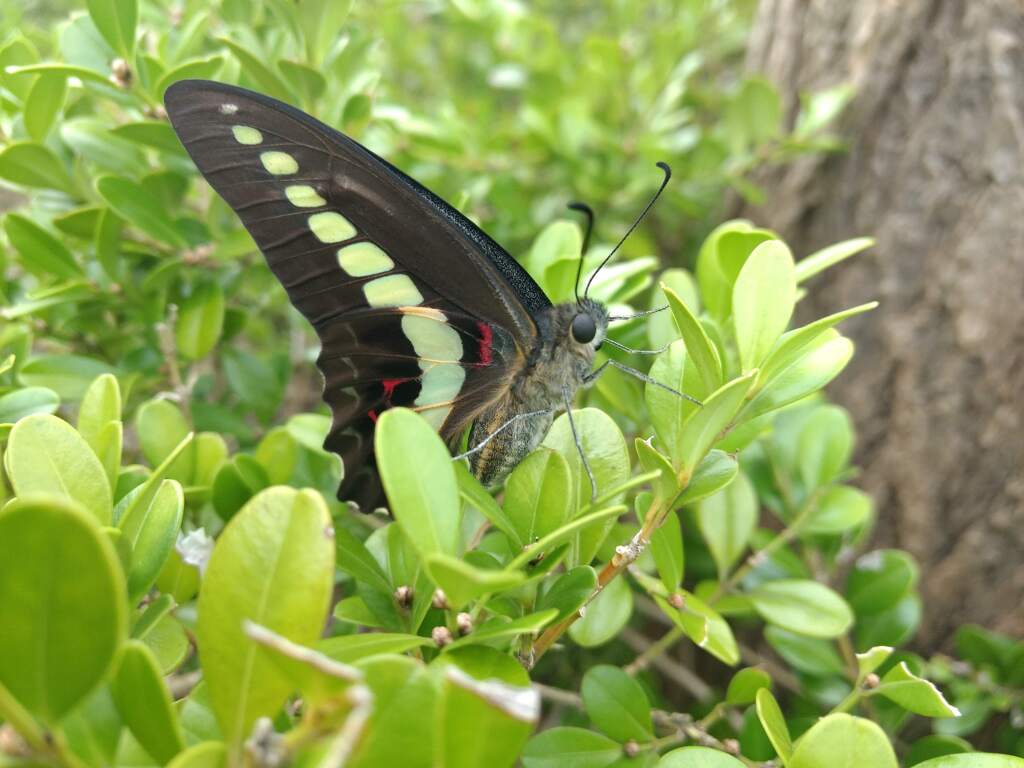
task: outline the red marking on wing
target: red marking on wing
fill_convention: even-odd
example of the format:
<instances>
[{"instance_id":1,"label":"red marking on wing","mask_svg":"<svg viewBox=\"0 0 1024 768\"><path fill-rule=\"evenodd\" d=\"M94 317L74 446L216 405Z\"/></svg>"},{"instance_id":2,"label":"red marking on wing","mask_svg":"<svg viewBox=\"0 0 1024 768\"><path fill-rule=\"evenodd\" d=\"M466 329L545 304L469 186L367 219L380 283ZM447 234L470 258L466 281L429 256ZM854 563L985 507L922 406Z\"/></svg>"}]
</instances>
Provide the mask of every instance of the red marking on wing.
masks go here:
<instances>
[{"instance_id":1,"label":"red marking on wing","mask_svg":"<svg viewBox=\"0 0 1024 768\"><path fill-rule=\"evenodd\" d=\"M375 425L378 418L378 415L375 409L372 409L367 412L368 416Z\"/></svg>"},{"instance_id":2,"label":"red marking on wing","mask_svg":"<svg viewBox=\"0 0 1024 768\"><path fill-rule=\"evenodd\" d=\"M479 361L476 367L482 367L492 364L493 334L492 328L484 322L477 322L481 335L479 342Z\"/></svg>"},{"instance_id":3,"label":"red marking on wing","mask_svg":"<svg viewBox=\"0 0 1024 768\"><path fill-rule=\"evenodd\" d=\"M395 378L393 379L383 379L382 382L385 399L389 404L396 388L400 385L410 380L409 378Z\"/></svg>"}]
</instances>

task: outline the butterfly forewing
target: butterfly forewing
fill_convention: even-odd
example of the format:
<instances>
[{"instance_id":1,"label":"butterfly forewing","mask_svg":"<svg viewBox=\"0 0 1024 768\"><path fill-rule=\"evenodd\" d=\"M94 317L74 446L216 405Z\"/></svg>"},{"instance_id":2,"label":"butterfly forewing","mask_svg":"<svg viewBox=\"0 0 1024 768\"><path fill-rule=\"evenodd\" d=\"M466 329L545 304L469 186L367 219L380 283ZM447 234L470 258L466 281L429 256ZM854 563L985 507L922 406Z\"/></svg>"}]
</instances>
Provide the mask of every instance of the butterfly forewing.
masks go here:
<instances>
[{"instance_id":1,"label":"butterfly forewing","mask_svg":"<svg viewBox=\"0 0 1024 768\"><path fill-rule=\"evenodd\" d=\"M202 174L238 214L296 307L315 328L323 344L317 364L326 376L324 398L333 411L333 426L324 446L342 456L346 473L338 495L371 504L379 502L379 486L373 466L372 431L381 411L398 404L418 409L450 442L484 406L501 396L533 345L536 332L533 314L549 304L540 289L504 251L454 209L354 141L293 108L262 95L216 83L183 80L169 88L165 99L172 124Z\"/></svg>"}]
</instances>

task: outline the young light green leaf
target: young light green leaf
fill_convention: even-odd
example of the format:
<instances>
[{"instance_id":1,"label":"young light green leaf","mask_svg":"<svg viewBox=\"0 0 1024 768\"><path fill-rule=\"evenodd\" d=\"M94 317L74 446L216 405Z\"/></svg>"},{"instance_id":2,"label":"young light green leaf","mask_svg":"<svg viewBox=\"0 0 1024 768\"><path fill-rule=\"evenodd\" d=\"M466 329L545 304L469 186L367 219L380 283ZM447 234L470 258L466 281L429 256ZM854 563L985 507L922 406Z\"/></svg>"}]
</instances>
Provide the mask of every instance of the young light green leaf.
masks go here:
<instances>
[{"instance_id":1,"label":"young light green leaf","mask_svg":"<svg viewBox=\"0 0 1024 768\"><path fill-rule=\"evenodd\" d=\"M959 709L949 703L933 683L912 673L905 662L901 662L886 673L880 684L872 693L882 695L910 711L924 716L936 718L961 717Z\"/></svg>"},{"instance_id":2,"label":"young light green leaf","mask_svg":"<svg viewBox=\"0 0 1024 768\"><path fill-rule=\"evenodd\" d=\"M225 304L223 291L218 283L208 283L196 289L182 304L176 328L176 341L178 350L189 359L196 360L203 358L212 350L221 336L225 311Z\"/></svg>"},{"instance_id":3,"label":"young light green leaf","mask_svg":"<svg viewBox=\"0 0 1024 768\"><path fill-rule=\"evenodd\" d=\"M469 470L465 463L460 461L455 464L456 477L459 488L459 493L463 501L469 504L483 515L498 530L505 534L516 549L521 549L523 545L515 526L506 513L479 481Z\"/></svg>"},{"instance_id":4,"label":"young light green leaf","mask_svg":"<svg viewBox=\"0 0 1024 768\"><path fill-rule=\"evenodd\" d=\"M649 703L642 687L620 668L602 664L590 668L583 677L581 691L585 711L595 725L606 734L617 741L624 742L631 739L642 743L653 739L653 729Z\"/></svg>"},{"instance_id":5,"label":"young light green leaf","mask_svg":"<svg viewBox=\"0 0 1024 768\"><path fill-rule=\"evenodd\" d=\"M319 652L330 658L343 663L350 664L363 659L382 654L400 654L410 650L433 644L429 638L411 634L379 632L336 636L319 641L316 646Z\"/></svg>"},{"instance_id":6,"label":"young light green leaf","mask_svg":"<svg viewBox=\"0 0 1024 768\"><path fill-rule=\"evenodd\" d=\"M336 525L335 530L335 538L337 550L337 564L339 568L352 576L359 581L371 586L387 594L391 593L394 589L383 569L364 544L343 525Z\"/></svg>"},{"instance_id":7,"label":"young light green leaf","mask_svg":"<svg viewBox=\"0 0 1024 768\"><path fill-rule=\"evenodd\" d=\"M487 570L475 567L466 561L440 553L433 553L426 556L424 561L430 577L445 593L452 607L459 610L472 600L484 595L509 589L523 582L526 577L522 572L513 570Z\"/></svg>"},{"instance_id":8,"label":"young light green leaf","mask_svg":"<svg viewBox=\"0 0 1024 768\"><path fill-rule=\"evenodd\" d=\"M656 385L647 382L645 389L645 400L659 444L673 459L677 459L681 451L680 444L683 425L700 407L696 404ZM657 356L649 371L649 376L659 383L683 393L698 392L702 386L699 371L686 352L684 341L675 341L668 349Z\"/></svg>"},{"instance_id":9,"label":"young light green leaf","mask_svg":"<svg viewBox=\"0 0 1024 768\"><path fill-rule=\"evenodd\" d=\"M110 374L102 374L91 383L83 396L78 413L77 429L84 439L92 445L94 439L109 422L121 420L122 401L120 387L116 378Z\"/></svg>"},{"instance_id":10,"label":"young light green leaf","mask_svg":"<svg viewBox=\"0 0 1024 768\"><path fill-rule=\"evenodd\" d=\"M754 488L744 473L739 473L734 480L722 490L702 500L697 507L697 524L717 565L720 579L724 579L746 549L748 541L758 522L758 499Z\"/></svg>"},{"instance_id":11,"label":"young light green leaf","mask_svg":"<svg viewBox=\"0 0 1024 768\"><path fill-rule=\"evenodd\" d=\"M672 289L683 303L695 313L699 313L699 299L696 282L692 274L687 269L671 268L662 272L659 276L659 285L652 293L649 309L658 309L666 306L667 298L659 286L663 284ZM647 319L647 331L650 348L657 349L668 345L679 339L679 332L671 312L662 311L650 315Z\"/></svg>"},{"instance_id":12,"label":"young light green leaf","mask_svg":"<svg viewBox=\"0 0 1024 768\"><path fill-rule=\"evenodd\" d=\"M238 750L258 717L274 715L292 688L267 659L260 658L256 647L244 636L242 624L247 618L299 644L312 645L321 633L328 610L335 566L333 534L329 512L321 496L313 491L278 487L261 492L236 514L221 533L206 570L199 599L197 637L214 712L231 750Z\"/></svg>"},{"instance_id":13,"label":"young light green leaf","mask_svg":"<svg viewBox=\"0 0 1024 768\"><path fill-rule=\"evenodd\" d=\"M734 329L743 372L758 368L787 327L795 304L796 281L792 254L781 240L769 240L757 246L743 265L734 285L732 301Z\"/></svg>"},{"instance_id":14,"label":"young light green leaf","mask_svg":"<svg viewBox=\"0 0 1024 768\"><path fill-rule=\"evenodd\" d=\"M672 593L680 586L684 572L684 555L682 531L678 515L674 511L670 511L662 525L653 532L650 541L650 549L660 578L667 591Z\"/></svg>"},{"instance_id":15,"label":"young light green leaf","mask_svg":"<svg viewBox=\"0 0 1024 768\"><path fill-rule=\"evenodd\" d=\"M131 58L134 48L136 23L138 16L138 0L87 0L86 4L94 24L108 44L125 59Z\"/></svg>"},{"instance_id":16,"label":"young light green leaf","mask_svg":"<svg viewBox=\"0 0 1024 768\"><path fill-rule=\"evenodd\" d=\"M707 747L695 746L689 746L676 749L667 753L655 764L653 768L740 768L745 765L735 758L721 751Z\"/></svg>"},{"instance_id":17,"label":"young light green leaf","mask_svg":"<svg viewBox=\"0 0 1024 768\"><path fill-rule=\"evenodd\" d=\"M798 466L805 488L809 490L829 484L845 469L851 453L854 438L851 420L847 410L835 406L826 405L818 408L807 418L798 436L797 453Z\"/></svg>"},{"instance_id":18,"label":"young light green leaf","mask_svg":"<svg viewBox=\"0 0 1024 768\"><path fill-rule=\"evenodd\" d=\"M55 416L47 414L38 414L22 418L10 432L5 459L10 480L17 495L44 494L69 499L82 505L102 525L110 524L112 517L112 502L111 491L104 469L88 444L70 425Z\"/></svg>"},{"instance_id":19,"label":"young light green leaf","mask_svg":"<svg viewBox=\"0 0 1024 768\"><path fill-rule=\"evenodd\" d=\"M512 620L506 620L502 617L496 617L487 621L468 635L458 639L445 648L449 650L459 649L471 645L475 645L504 638L511 638L527 634L534 634L552 622L557 614L557 609L540 610Z\"/></svg>"},{"instance_id":20,"label":"young light green leaf","mask_svg":"<svg viewBox=\"0 0 1024 768\"><path fill-rule=\"evenodd\" d=\"M552 532L568 521L574 508L573 481L568 462L555 450L541 448L528 455L513 471L506 482L504 509L514 526L521 541L531 542Z\"/></svg>"},{"instance_id":21,"label":"young light green leaf","mask_svg":"<svg viewBox=\"0 0 1024 768\"><path fill-rule=\"evenodd\" d=\"M860 237L833 244L811 254L798 262L795 267L795 276L799 284L830 267L854 255L874 246L875 240L869 237Z\"/></svg>"},{"instance_id":22,"label":"young light green leaf","mask_svg":"<svg viewBox=\"0 0 1024 768\"><path fill-rule=\"evenodd\" d=\"M827 331L819 336L818 340L809 346L804 355L783 371L753 396L744 409L742 417L747 420L797 401L821 389L843 370L853 356L854 346L850 340L833 331Z\"/></svg>"},{"instance_id":23,"label":"young light green leaf","mask_svg":"<svg viewBox=\"0 0 1024 768\"><path fill-rule=\"evenodd\" d=\"M67 93L67 79L59 74L43 74L37 78L33 84L25 103L23 114L26 130L34 141L43 142L49 133L64 103Z\"/></svg>"},{"instance_id":24,"label":"young light green leaf","mask_svg":"<svg viewBox=\"0 0 1024 768\"><path fill-rule=\"evenodd\" d=\"M89 693L104 677L127 633L127 597L120 565L109 539L101 533L92 516L72 502L52 497L29 496L11 501L0 512L0 613L0 682L22 706L48 723L55 723Z\"/></svg>"},{"instance_id":25,"label":"young light green leaf","mask_svg":"<svg viewBox=\"0 0 1024 768\"><path fill-rule=\"evenodd\" d=\"M676 594L680 599L681 607L677 608L661 596L654 596L654 600L665 614L698 646L725 663L734 666L740 661L739 651L729 625L716 611L695 595L684 590L677 590Z\"/></svg>"},{"instance_id":26,"label":"young light green leaf","mask_svg":"<svg viewBox=\"0 0 1024 768\"><path fill-rule=\"evenodd\" d=\"M223 742L217 741L202 741L191 746L180 753L168 764L167 768L223 768L227 760L227 751Z\"/></svg>"},{"instance_id":27,"label":"young light green leaf","mask_svg":"<svg viewBox=\"0 0 1024 768\"><path fill-rule=\"evenodd\" d=\"M894 649L889 646L875 646L862 653L857 653L856 657L858 665L858 684L882 665L892 653Z\"/></svg>"},{"instance_id":28,"label":"young light green leaf","mask_svg":"<svg viewBox=\"0 0 1024 768\"><path fill-rule=\"evenodd\" d=\"M717 390L723 382L722 364L716 348L711 342L704 328L690 309L670 287L662 283L662 289L668 301L675 323L684 342L688 357L696 366L703 386L699 392L687 393L699 398Z\"/></svg>"},{"instance_id":29,"label":"young light green leaf","mask_svg":"<svg viewBox=\"0 0 1024 768\"><path fill-rule=\"evenodd\" d=\"M394 517L422 556L437 553L457 556L459 547L459 531L461 512L453 463L448 451L438 434L422 416L405 408L394 408L384 412L378 421L375 433L375 446L379 471Z\"/></svg>"},{"instance_id":30,"label":"young light green leaf","mask_svg":"<svg viewBox=\"0 0 1024 768\"><path fill-rule=\"evenodd\" d=\"M716 493L727 487L736 476L739 470L739 465L736 459L724 450L712 449L702 460L691 477L689 483L677 500L676 505L680 506L691 505Z\"/></svg>"},{"instance_id":31,"label":"young light green leaf","mask_svg":"<svg viewBox=\"0 0 1024 768\"><path fill-rule=\"evenodd\" d=\"M790 766L793 752L793 745L785 719L776 700L768 688L762 688L757 691L755 698L757 716L773 747L785 766Z\"/></svg>"},{"instance_id":32,"label":"young light green leaf","mask_svg":"<svg viewBox=\"0 0 1024 768\"><path fill-rule=\"evenodd\" d=\"M872 721L842 713L835 713L822 718L799 740L788 764L789 768L863 768L868 765L874 768L897 768L897 761L891 745L884 731Z\"/></svg>"},{"instance_id":33,"label":"young light green leaf","mask_svg":"<svg viewBox=\"0 0 1024 768\"><path fill-rule=\"evenodd\" d=\"M733 419L740 407L757 373L753 372L740 377L724 385L710 396L698 410L691 415L684 425L680 437L680 454L675 457L680 467L680 472L688 481L693 475L698 465Z\"/></svg>"},{"instance_id":34,"label":"young light green leaf","mask_svg":"<svg viewBox=\"0 0 1024 768\"><path fill-rule=\"evenodd\" d=\"M0 397L0 423L12 424L25 417L35 414L51 414L56 411L60 403L60 398L53 390L43 387L25 387L11 391Z\"/></svg>"},{"instance_id":35,"label":"young light green leaf","mask_svg":"<svg viewBox=\"0 0 1024 768\"><path fill-rule=\"evenodd\" d=\"M813 637L828 638L840 636L848 630L853 622L853 614L848 604L836 593L824 585L814 581L797 579L782 579L762 583L746 594L755 608L765 621L797 633Z\"/></svg>"},{"instance_id":36,"label":"young light green leaf","mask_svg":"<svg viewBox=\"0 0 1024 768\"><path fill-rule=\"evenodd\" d=\"M1024 759L1008 755L983 753L971 753L969 754L954 754L935 758L917 764L915 768L1024 768Z\"/></svg>"},{"instance_id":37,"label":"young light green leaf","mask_svg":"<svg viewBox=\"0 0 1024 768\"><path fill-rule=\"evenodd\" d=\"M184 749L185 743L177 711L172 703L170 694L154 655L145 644L137 640L129 640L122 649L111 686L111 691L120 716L132 734L149 754L162 765L167 763L177 754Z\"/></svg>"},{"instance_id":38,"label":"young light green leaf","mask_svg":"<svg viewBox=\"0 0 1024 768\"><path fill-rule=\"evenodd\" d=\"M161 464L191 432L190 425L179 407L167 399L153 399L141 405L136 412L135 425L140 446L146 459L154 466ZM193 446L181 453L166 470L167 476L186 484L191 483L195 468L195 451Z\"/></svg>"},{"instance_id":39,"label":"young light green leaf","mask_svg":"<svg viewBox=\"0 0 1024 768\"><path fill-rule=\"evenodd\" d=\"M145 508L140 505L133 508L130 514L124 516L119 523L123 538L131 547L131 564L127 576L130 602L136 603L152 586L163 567L173 548L180 529L184 511L184 495L181 485L173 480L164 480L160 484L152 500Z\"/></svg>"},{"instance_id":40,"label":"young light green leaf","mask_svg":"<svg viewBox=\"0 0 1024 768\"><path fill-rule=\"evenodd\" d=\"M10 143L0 151L0 178L24 187L53 189L67 192L73 187L72 182L63 164L48 147L34 142L24 141Z\"/></svg>"},{"instance_id":41,"label":"young light green leaf","mask_svg":"<svg viewBox=\"0 0 1024 768\"><path fill-rule=\"evenodd\" d=\"M698 256L696 272L702 299L708 312L719 322L725 322L732 310L733 286L744 263L756 246L767 240L774 239L776 235L768 230L754 228L747 220L733 220L724 223L711 232L702 244Z\"/></svg>"}]
</instances>

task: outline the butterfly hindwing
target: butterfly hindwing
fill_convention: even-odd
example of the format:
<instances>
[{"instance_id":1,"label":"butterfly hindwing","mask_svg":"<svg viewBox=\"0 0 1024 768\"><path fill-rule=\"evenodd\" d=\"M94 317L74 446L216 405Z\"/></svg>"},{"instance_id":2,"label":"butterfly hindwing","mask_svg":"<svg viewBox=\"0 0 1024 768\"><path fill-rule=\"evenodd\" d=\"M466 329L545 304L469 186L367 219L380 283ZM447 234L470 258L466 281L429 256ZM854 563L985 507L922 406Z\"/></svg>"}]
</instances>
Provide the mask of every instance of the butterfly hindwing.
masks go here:
<instances>
[{"instance_id":1,"label":"butterfly hindwing","mask_svg":"<svg viewBox=\"0 0 1024 768\"><path fill-rule=\"evenodd\" d=\"M240 217L293 303L318 332L322 347L318 363L325 377L324 399L332 409L333 426L324 446L342 456L346 472L339 495L372 504L380 501L372 449L374 423L382 410L399 405L418 409L451 443L481 409L502 395L533 346L537 331L533 316L550 303L533 281L500 247L451 207L357 143L290 106L245 90L206 81L181 81L167 90L166 103L172 124L202 174Z\"/></svg>"}]
</instances>

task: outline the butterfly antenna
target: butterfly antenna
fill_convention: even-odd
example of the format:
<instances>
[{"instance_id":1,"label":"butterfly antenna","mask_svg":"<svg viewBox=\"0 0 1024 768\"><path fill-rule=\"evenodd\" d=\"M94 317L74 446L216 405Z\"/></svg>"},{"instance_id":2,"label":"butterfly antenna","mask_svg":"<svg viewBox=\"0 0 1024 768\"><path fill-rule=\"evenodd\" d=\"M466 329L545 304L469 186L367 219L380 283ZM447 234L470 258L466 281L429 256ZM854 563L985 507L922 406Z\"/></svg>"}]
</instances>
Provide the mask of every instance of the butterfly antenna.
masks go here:
<instances>
[{"instance_id":1,"label":"butterfly antenna","mask_svg":"<svg viewBox=\"0 0 1024 768\"><path fill-rule=\"evenodd\" d=\"M585 254L587 253L594 225L595 216L593 210L585 203L578 201L573 201L566 206L570 209L582 213L586 216L587 222L581 248L576 276L574 283L574 293L577 304L581 303L578 291L578 286L582 272Z\"/></svg>"},{"instance_id":2,"label":"butterfly antenna","mask_svg":"<svg viewBox=\"0 0 1024 768\"><path fill-rule=\"evenodd\" d=\"M588 280L584 293L584 298L586 298L591 284L596 276L600 271L610 260L630 235L645 217L664 190L670 180L672 172L668 164L662 161L660 161L655 164L661 169L664 174L664 178L660 186L645 207L620 240L592 274Z\"/></svg>"},{"instance_id":3,"label":"butterfly antenna","mask_svg":"<svg viewBox=\"0 0 1024 768\"><path fill-rule=\"evenodd\" d=\"M669 309L669 305L665 305L660 307L644 311L629 315L610 315L608 318L609 322L614 321L632 320L642 317L653 315L666 310Z\"/></svg>"}]
</instances>

